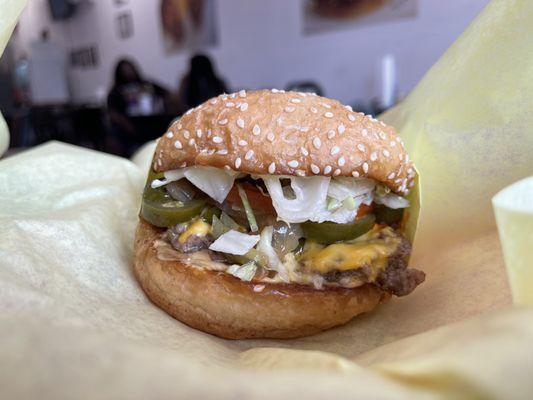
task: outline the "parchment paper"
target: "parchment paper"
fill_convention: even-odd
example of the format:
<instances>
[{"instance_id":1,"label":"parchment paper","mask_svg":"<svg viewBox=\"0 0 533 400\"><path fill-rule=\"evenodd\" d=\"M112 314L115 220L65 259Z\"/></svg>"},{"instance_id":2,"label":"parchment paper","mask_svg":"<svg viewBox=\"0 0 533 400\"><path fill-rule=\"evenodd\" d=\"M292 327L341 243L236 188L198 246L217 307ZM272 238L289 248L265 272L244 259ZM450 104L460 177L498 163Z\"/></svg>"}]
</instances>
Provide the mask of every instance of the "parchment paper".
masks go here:
<instances>
[{"instance_id":1,"label":"parchment paper","mask_svg":"<svg viewBox=\"0 0 533 400\"><path fill-rule=\"evenodd\" d=\"M192 329L172 319L149 302L133 278L131 268L133 234L150 152L149 146L132 161L58 143L49 143L0 162L0 396L7 398L254 398L377 398L412 399L461 397L528 398L533 391L533 308L510 308L510 297L490 203L491 196L502 187L532 172L533 140L531 118L532 101L526 90L532 82L532 54L526 51L533 31L528 16L533 14L533 2L495 0L432 69L405 102L384 117L399 128L422 177L423 205L412 264L425 269L429 279L407 298L396 299L342 327L312 337L295 340L226 341Z\"/></svg>"}]
</instances>

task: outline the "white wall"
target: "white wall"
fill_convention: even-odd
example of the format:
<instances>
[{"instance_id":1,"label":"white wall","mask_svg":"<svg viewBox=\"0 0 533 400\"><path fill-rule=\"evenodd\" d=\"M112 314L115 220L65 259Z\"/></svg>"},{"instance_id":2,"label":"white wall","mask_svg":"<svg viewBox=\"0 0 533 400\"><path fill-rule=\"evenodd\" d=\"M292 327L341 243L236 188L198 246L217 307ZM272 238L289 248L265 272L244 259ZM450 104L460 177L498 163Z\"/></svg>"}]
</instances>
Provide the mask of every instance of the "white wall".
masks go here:
<instances>
[{"instance_id":1,"label":"white wall","mask_svg":"<svg viewBox=\"0 0 533 400\"><path fill-rule=\"evenodd\" d=\"M312 79L321 84L327 96L337 98L344 102L375 97L378 93L378 64L384 53L393 53L397 58L400 92L406 94L489 1L487 0L419 0L419 12L417 18L400 20L377 25L310 36L302 36L301 0L217 0L219 46L207 51L215 58L218 69L233 88L283 87L291 80ZM126 8L132 9L135 35L127 40L118 40L115 31L115 19L118 9L111 0L92 0L85 2L77 16L67 22L50 22L46 0L31 0L20 22L18 40L22 48L27 48L28 42L37 38L43 26L50 26L53 40L69 48L98 43L101 65L95 70L75 70L70 73L71 92L75 101L93 100L99 90L110 88L113 65L120 56L128 55L138 60L144 74L172 88L177 85L178 78L185 72L189 54L183 53L167 56L163 48L158 17L159 0L128 0Z\"/></svg>"}]
</instances>

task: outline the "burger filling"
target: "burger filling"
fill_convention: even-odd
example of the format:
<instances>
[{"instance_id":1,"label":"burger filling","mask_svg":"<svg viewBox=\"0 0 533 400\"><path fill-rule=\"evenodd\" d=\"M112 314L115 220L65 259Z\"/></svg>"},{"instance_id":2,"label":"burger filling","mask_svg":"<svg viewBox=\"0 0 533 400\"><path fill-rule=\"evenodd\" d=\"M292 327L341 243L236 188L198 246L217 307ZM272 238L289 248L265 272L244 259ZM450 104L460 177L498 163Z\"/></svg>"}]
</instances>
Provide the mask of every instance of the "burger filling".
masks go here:
<instances>
[{"instance_id":1,"label":"burger filling","mask_svg":"<svg viewBox=\"0 0 533 400\"><path fill-rule=\"evenodd\" d=\"M311 285L318 289L330 286L351 288L370 283L398 296L406 295L424 280L424 273L406 266L411 247L402 233L405 220L404 210L409 206L409 202L380 183L365 178L276 176L268 175L253 176L209 167L190 167L158 174L151 172L144 192L141 216L153 225L167 229L157 244L159 257L183 259L192 266L226 272L241 280L262 283L287 283Z\"/></svg>"}]
</instances>

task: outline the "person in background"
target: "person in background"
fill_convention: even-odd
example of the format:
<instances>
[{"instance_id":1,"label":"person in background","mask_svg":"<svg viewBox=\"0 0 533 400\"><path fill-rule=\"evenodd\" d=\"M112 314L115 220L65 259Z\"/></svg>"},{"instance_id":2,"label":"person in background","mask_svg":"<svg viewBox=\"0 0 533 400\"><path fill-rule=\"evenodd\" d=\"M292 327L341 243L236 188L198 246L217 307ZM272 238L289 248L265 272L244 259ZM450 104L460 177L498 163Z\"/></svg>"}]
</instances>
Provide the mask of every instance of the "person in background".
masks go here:
<instances>
[{"instance_id":1,"label":"person in background","mask_svg":"<svg viewBox=\"0 0 533 400\"><path fill-rule=\"evenodd\" d=\"M135 64L130 59L120 59L116 65L114 73L114 83L107 100L108 111L111 125L112 137L109 144L111 152L125 156L129 156L141 143L142 134L135 125L134 117L158 115L164 113L169 95L168 91L160 86L143 78Z\"/></svg>"},{"instance_id":2,"label":"person in background","mask_svg":"<svg viewBox=\"0 0 533 400\"><path fill-rule=\"evenodd\" d=\"M192 108L197 106L212 97L219 95L228 91L228 89L224 81L215 73L213 65L208 56L201 54L197 54L190 59L190 71L182 78L178 92L178 98L181 104L187 108Z\"/></svg>"}]
</instances>

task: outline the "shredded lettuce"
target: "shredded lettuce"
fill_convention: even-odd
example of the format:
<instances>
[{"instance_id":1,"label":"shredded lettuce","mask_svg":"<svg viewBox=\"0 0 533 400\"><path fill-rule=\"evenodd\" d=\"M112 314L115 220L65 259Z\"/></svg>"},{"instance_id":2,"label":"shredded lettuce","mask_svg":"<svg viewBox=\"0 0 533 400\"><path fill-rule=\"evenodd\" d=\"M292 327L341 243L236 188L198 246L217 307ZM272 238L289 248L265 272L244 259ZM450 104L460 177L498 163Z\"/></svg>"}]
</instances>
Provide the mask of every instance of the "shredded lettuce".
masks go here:
<instances>
[{"instance_id":1,"label":"shredded lettuce","mask_svg":"<svg viewBox=\"0 0 533 400\"><path fill-rule=\"evenodd\" d=\"M209 247L210 250L237 255L244 255L256 245L260 239L260 235L250 235L233 230L230 230L217 238Z\"/></svg>"},{"instance_id":2,"label":"shredded lettuce","mask_svg":"<svg viewBox=\"0 0 533 400\"><path fill-rule=\"evenodd\" d=\"M252 232L258 232L258 227L252 208L249 203L248 198L245 191L240 184L237 183L237 189L244 207L246 215L247 218Z\"/></svg>"}]
</instances>

